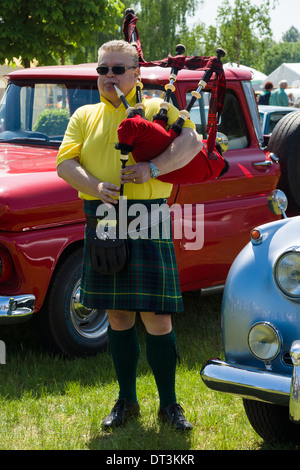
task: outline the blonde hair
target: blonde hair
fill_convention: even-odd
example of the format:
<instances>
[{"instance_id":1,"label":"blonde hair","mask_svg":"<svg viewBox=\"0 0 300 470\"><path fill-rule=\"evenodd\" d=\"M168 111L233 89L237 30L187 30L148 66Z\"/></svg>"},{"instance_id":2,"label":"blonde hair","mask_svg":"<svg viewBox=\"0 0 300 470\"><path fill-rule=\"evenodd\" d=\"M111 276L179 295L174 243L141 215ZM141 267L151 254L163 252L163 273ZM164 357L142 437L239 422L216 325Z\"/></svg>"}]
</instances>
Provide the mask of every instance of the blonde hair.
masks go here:
<instances>
[{"instance_id":1,"label":"blonde hair","mask_svg":"<svg viewBox=\"0 0 300 470\"><path fill-rule=\"evenodd\" d=\"M131 45L131 44L124 40L113 40L103 44L98 50L98 65L100 62L100 60L102 56L105 52L120 52L128 54L132 58L133 64L133 65L137 67L139 66L138 59L138 55L136 47Z\"/></svg>"}]
</instances>

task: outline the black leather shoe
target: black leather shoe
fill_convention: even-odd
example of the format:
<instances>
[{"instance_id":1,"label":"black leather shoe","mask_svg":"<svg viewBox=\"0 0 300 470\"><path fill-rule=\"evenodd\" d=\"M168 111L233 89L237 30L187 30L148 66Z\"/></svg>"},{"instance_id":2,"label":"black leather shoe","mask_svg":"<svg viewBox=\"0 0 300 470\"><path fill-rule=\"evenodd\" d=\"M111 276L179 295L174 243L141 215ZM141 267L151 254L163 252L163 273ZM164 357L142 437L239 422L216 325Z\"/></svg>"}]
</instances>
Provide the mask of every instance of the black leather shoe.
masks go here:
<instances>
[{"instance_id":1,"label":"black leather shoe","mask_svg":"<svg viewBox=\"0 0 300 470\"><path fill-rule=\"evenodd\" d=\"M116 402L111 412L102 422L102 427L105 429L114 428L125 424L130 418L134 418L138 416L140 412L140 410L138 402L133 404L128 402L125 398L119 398Z\"/></svg>"},{"instance_id":2,"label":"black leather shoe","mask_svg":"<svg viewBox=\"0 0 300 470\"><path fill-rule=\"evenodd\" d=\"M189 431L193 429L193 425L187 420L183 414L183 409L179 404L175 403L176 404L171 404L166 407L159 409L158 415L161 420L165 422L169 422L176 430L180 430Z\"/></svg>"}]
</instances>

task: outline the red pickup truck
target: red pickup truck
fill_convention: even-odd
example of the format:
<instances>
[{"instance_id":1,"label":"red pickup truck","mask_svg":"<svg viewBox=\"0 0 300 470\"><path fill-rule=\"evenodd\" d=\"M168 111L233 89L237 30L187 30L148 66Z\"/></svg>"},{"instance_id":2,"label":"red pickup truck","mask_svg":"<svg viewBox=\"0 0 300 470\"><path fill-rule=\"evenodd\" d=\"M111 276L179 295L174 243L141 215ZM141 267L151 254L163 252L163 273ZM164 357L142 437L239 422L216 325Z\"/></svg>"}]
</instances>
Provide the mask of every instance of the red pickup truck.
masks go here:
<instances>
[{"instance_id":1,"label":"red pickup truck","mask_svg":"<svg viewBox=\"0 0 300 470\"><path fill-rule=\"evenodd\" d=\"M46 346L69 356L95 353L103 348L107 341L107 319L105 311L85 309L79 302L79 290L85 218L81 201L74 190L56 175L56 156L69 119L76 108L85 104L98 102L96 63L84 65L40 67L20 70L7 75L8 85L0 107L0 324L24 321L35 315L41 341ZM250 72L237 69L226 69L226 97L218 130L227 136L230 145L225 156L230 165L229 171L221 178L191 185L175 185L168 203L193 207L202 203L204 210L203 246L196 250L191 248L190 240L184 236L174 241L182 291L201 289L205 291L221 289L233 260L248 241L249 233L253 226L274 220L275 216L268 210L267 197L278 185L280 174L278 159L265 148L254 94L252 89ZM185 108L191 91L196 89L203 72L180 70L172 100L179 109ZM141 68L144 93L150 96L161 96L171 70L157 67ZM191 119L195 122L197 130L205 138L206 119L211 90L210 81L191 111ZM190 211L190 225L195 224L196 211Z\"/></svg>"}]
</instances>

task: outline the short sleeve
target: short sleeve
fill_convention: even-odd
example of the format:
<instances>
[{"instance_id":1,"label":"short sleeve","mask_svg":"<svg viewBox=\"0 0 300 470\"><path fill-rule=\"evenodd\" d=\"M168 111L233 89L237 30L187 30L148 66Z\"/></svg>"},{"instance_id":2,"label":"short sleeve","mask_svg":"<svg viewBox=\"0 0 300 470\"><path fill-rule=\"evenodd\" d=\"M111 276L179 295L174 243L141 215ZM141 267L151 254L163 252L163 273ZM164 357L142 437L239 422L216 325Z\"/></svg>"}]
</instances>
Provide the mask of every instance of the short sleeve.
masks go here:
<instances>
[{"instance_id":1,"label":"short sleeve","mask_svg":"<svg viewBox=\"0 0 300 470\"><path fill-rule=\"evenodd\" d=\"M61 143L57 157L57 166L64 161L70 159L75 158L80 156L82 146L84 139L83 124L84 120L82 119L80 107L72 116L68 124L62 143Z\"/></svg>"}]
</instances>

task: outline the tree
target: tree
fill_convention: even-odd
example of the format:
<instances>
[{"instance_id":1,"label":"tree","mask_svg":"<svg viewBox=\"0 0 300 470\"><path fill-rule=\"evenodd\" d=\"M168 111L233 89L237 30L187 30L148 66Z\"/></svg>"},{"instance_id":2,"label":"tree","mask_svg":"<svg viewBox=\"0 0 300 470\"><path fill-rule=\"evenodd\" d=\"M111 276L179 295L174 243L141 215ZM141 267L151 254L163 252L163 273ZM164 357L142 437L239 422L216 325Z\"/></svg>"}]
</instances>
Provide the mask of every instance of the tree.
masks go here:
<instances>
[{"instance_id":1,"label":"tree","mask_svg":"<svg viewBox=\"0 0 300 470\"><path fill-rule=\"evenodd\" d=\"M263 69L264 73L268 75L272 72L283 63L300 63L300 41L297 42L281 42L277 44L275 43L270 47L269 47L267 52L264 56L264 65Z\"/></svg>"},{"instance_id":2,"label":"tree","mask_svg":"<svg viewBox=\"0 0 300 470\"><path fill-rule=\"evenodd\" d=\"M191 29L183 28L180 33L180 43L184 44L186 48L186 54L190 56L195 55L202 56L200 55L205 55L204 50L205 52L205 43L203 33L205 27L204 23L199 23Z\"/></svg>"},{"instance_id":3,"label":"tree","mask_svg":"<svg viewBox=\"0 0 300 470\"><path fill-rule=\"evenodd\" d=\"M283 42L296 42L300 41L300 34L298 30L293 25L290 29L283 34L282 39Z\"/></svg>"},{"instance_id":4,"label":"tree","mask_svg":"<svg viewBox=\"0 0 300 470\"><path fill-rule=\"evenodd\" d=\"M118 25L114 30L104 30L93 35L89 45L85 49L85 61L94 61L97 56L97 50L100 45L105 42L112 39L123 39L124 37L122 26L126 8L133 8L138 18L137 27L140 37L145 60L152 60L164 58L169 54L174 55L176 46L179 42L183 42L187 47L187 54L192 56L191 50L195 48L199 51L199 46L195 44L195 40L190 36L186 25L187 15L195 14L197 7L205 0L122 0L124 6L122 18L116 16L115 21ZM76 61L84 59L78 57L77 56Z\"/></svg>"},{"instance_id":5,"label":"tree","mask_svg":"<svg viewBox=\"0 0 300 470\"><path fill-rule=\"evenodd\" d=\"M21 56L23 64L28 67L31 60L37 59L40 64L51 64L58 58L63 65L67 56L73 54L89 43L92 32L115 28L114 18L116 14L121 17L123 5L120 0L37 0L1 0L0 44L0 62L4 63L5 59L12 61L14 57Z\"/></svg>"},{"instance_id":6,"label":"tree","mask_svg":"<svg viewBox=\"0 0 300 470\"><path fill-rule=\"evenodd\" d=\"M259 5L253 5L251 0L235 0L232 6L228 0L224 0L222 4L218 9L217 20L219 24L219 36L222 46L226 49L228 61L251 66L257 65L259 67L261 63L261 58L264 51L264 43L263 39L271 38L272 34L270 27L270 9L276 5L276 1L265 0Z\"/></svg>"},{"instance_id":7,"label":"tree","mask_svg":"<svg viewBox=\"0 0 300 470\"><path fill-rule=\"evenodd\" d=\"M207 29L203 31L204 42L205 46L204 53L205 56L211 56L215 55L216 51L216 50L219 46L223 47L222 42L219 38L217 28L214 26L210 25Z\"/></svg>"},{"instance_id":8,"label":"tree","mask_svg":"<svg viewBox=\"0 0 300 470\"><path fill-rule=\"evenodd\" d=\"M275 7L278 0L260 0L260 5L250 0L224 0L218 8L216 12L216 19L215 24L206 27L205 23L199 23L189 30L185 31L182 37L185 42L193 47L193 54L210 56L215 54L217 47L223 47L227 53L225 61L234 63L248 65L256 68L261 69L263 65L263 57L265 49L271 44L273 44L270 26L270 9Z\"/></svg>"},{"instance_id":9,"label":"tree","mask_svg":"<svg viewBox=\"0 0 300 470\"><path fill-rule=\"evenodd\" d=\"M197 7L203 0L141 0L133 2L124 2L126 6L135 6L136 12L139 19L137 25L142 46L144 57L146 61L159 59L165 57L169 54L174 55L176 46L180 41L180 31L186 31L186 18L188 14L194 14Z\"/></svg>"}]
</instances>

